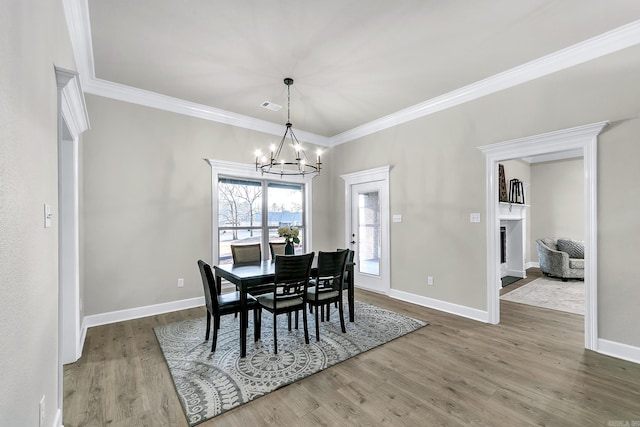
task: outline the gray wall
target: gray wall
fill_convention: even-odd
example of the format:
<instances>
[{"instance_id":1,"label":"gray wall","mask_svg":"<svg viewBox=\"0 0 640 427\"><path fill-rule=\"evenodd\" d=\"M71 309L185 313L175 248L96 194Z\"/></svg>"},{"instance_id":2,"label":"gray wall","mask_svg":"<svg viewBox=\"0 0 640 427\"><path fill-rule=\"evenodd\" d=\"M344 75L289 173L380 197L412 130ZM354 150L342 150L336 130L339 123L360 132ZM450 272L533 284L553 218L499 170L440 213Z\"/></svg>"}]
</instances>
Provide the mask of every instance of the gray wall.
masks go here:
<instances>
[{"instance_id":1,"label":"gray wall","mask_svg":"<svg viewBox=\"0 0 640 427\"><path fill-rule=\"evenodd\" d=\"M640 73L640 46L623 51L330 149L325 157L328 168L314 183L314 250L344 245L344 185L340 174L391 164L391 214L403 214L403 223L391 223L391 288L481 310L486 310L486 232L484 223L469 223L470 212L485 212L485 161L477 146L605 120L613 122L600 137L598 154L599 230L599 329L602 338L639 347L640 339L630 317L640 291L630 285L634 280L632 252L616 242L626 242L640 226L638 197L625 197L634 193L637 171L632 162L640 150L638 143L640 102L635 76ZM207 157L242 162L269 136L254 132L97 97L87 98L92 127L86 134L83 153L84 183L85 306L87 315L201 296L201 290L194 259L209 256L209 167L200 159ZM435 286L425 287L425 276L435 276ZM176 278L185 277L185 289L176 288Z\"/></svg>"},{"instance_id":2,"label":"gray wall","mask_svg":"<svg viewBox=\"0 0 640 427\"><path fill-rule=\"evenodd\" d=\"M0 299L0 379L0 426L38 426L38 403L44 394L46 400L45 426L53 425L58 404L58 265L57 116L57 90L54 65L69 69L75 68L60 1L36 0L3 2L0 24L0 269L2 295ZM43 228L43 203L51 204L53 211L52 228Z\"/></svg>"},{"instance_id":3,"label":"gray wall","mask_svg":"<svg viewBox=\"0 0 640 427\"><path fill-rule=\"evenodd\" d=\"M576 158L531 164L531 198L532 202L530 210L531 214L531 238L528 239L532 262L538 262L535 240L546 237L566 237L578 240L584 240L584 162L582 158Z\"/></svg>"},{"instance_id":4,"label":"gray wall","mask_svg":"<svg viewBox=\"0 0 640 427\"><path fill-rule=\"evenodd\" d=\"M640 47L634 47L606 57L383 131L337 147L334 151L333 180L335 212L333 237L338 243L343 237L343 199L338 196L342 187L340 174L391 164L391 213L403 214L403 223L391 223L391 286L396 289L479 309L486 309L486 247L485 224L469 224L469 212L485 212L485 163L478 146L606 120L613 122L599 138L598 159L598 210L599 262L598 267L599 333L602 338L635 346L640 346L640 337L632 319L640 293L633 269L635 252L629 250L640 229L640 198L636 197L639 169L634 163L640 153L638 138L640 131L640 95L635 75L640 75ZM435 276L435 286L426 287L424 278L427 274Z\"/></svg>"},{"instance_id":5,"label":"gray wall","mask_svg":"<svg viewBox=\"0 0 640 427\"><path fill-rule=\"evenodd\" d=\"M211 263L211 168L204 158L247 163L252 162L256 148L265 147L278 137L95 96L87 96L87 104L91 121L91 129L85 133L82 156L83 170L83 191L85 302L85 316L203 296L202 284L196 262L200 258ZM313 221L316 232L312 237L314 250L334 247L324 231L329 227L329 168L313 180ZM184 278L184 288L177 288L177 278ZM330 152L324 159L330 165Z\"/></svg>"}]
</instances>

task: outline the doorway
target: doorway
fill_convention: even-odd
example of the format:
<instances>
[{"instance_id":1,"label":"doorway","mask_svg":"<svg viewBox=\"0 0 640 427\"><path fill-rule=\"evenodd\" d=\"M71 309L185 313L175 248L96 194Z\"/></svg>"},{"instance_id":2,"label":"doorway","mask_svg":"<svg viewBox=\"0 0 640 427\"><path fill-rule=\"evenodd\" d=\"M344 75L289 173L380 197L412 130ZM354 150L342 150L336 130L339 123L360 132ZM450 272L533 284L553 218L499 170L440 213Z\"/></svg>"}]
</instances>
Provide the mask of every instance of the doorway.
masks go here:
<instances>
[{"instance_id":1,"label":"doorway","mask_svg":"<svg viewBox=\"0 0 640 427\"><path fill-rule=\"evenodd\" d=\"M585 348L593 350L597 347L597 222L596 212L597 137L608 124L608 121L592 124L479 147L486 157L487 252L487 322L494 324L500 323L500 311L499 296L501 287L499 262L500 238L499 234L500 226L498 211L499 201L498 192L498 162L512 159L573 150L580 151L584 159L584 173L585 271Z\"/></svg>"},{"instance_id":2,"label":"doorway","mask_svg":"<svg viewBox=\"0 0 640 427\"><path fill-rule=\"evenodd\" d=\"M375 292L387 294L390 288L389 220L389 167L384 167L341 176L345 181L345 246L353 250L355 263L354 276L354 284L358 287Z\"/></svg>"}]
</instances>

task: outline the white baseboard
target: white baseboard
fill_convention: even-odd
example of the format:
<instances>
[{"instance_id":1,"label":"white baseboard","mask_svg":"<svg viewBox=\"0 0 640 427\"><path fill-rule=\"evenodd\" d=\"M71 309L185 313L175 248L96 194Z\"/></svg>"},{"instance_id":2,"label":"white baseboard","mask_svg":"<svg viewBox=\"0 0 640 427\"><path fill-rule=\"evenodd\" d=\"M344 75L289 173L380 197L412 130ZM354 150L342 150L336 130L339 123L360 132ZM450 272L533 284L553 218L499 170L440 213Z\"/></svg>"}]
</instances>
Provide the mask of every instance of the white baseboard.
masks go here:
<instances>
[{"instance_id":1,"label":"white baseboard","mask_svg":"<svg viewBox=\"0 0 640 427\"><path fill-rule=\"evenodd\" d=\"M525 269L534 268L532 267L539 268L539 262L529 262L525 264Z\"/></svg>"},{"instance_id":2,"label":"white baseboard","mask_svg":"<svg viewBox=\"0 0 640 427\"><path fill-rule=\"evenodd\" d=\"M96 326L140 318L175 311L203 306L205 302L203 297L196 297L196 298L174 301L166 303L158 304L111 312L87 316L83 320L82 325L82 332L83 342L86 335L86 330L90 327Z\"/></svg>"},{"instance_id":3,"label":"white baseboard","mask_svg":"<svg viewBox=\"0 0 640 427\"><path fill-rule=\"evenodd\" d=\"M597 341L598 348L595 350L599 353L614 357L638 364L640 364L640 347L636 347L628 345L599 338Z\"/></svg>"},{"instance_id":4,"label":"white baseboard","mask_svg":"<svg viewBox=\"0 0 640 427\"><path fill-rule=\"evenodd\" d=\"M452 314L478 321L488 323L488 312L468 307L435 299L417 295L402 291L391 289L388 295L393 298L412 303Z\"/></svg>"}]
</instances>

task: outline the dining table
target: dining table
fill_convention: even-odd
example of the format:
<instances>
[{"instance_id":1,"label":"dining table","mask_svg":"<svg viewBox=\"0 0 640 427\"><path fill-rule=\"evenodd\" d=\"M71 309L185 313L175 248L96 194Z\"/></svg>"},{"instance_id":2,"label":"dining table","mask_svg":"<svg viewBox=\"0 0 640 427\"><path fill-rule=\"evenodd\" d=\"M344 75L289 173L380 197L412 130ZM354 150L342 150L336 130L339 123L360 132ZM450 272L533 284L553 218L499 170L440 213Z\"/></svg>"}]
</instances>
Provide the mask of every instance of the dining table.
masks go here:
<instances>
[{"instance_id":1,"label":"dining table","mask_svg":"<svg viewBox=\"0 0 640 427\"><path fill-rule=\"evenodd\" d=\"M221 290L222 279L225 279L235 285L240 294L240 301L241 307L240 316L240 357L246 357L246 346L248 319L247 295L251 293L252 288L262 287L266 284L273 283L275 278L275 262L272 260L264 260L260 262L233 264L222 264L214 266L215 275L217 283L217 288ZM348 303L349 321L353 323L355 319L354 306L354 262L348 262L346 269L348 273L347 285L348 293ZM317 259L315 257L310 274L313 276L317 267Z\"/></svg>"}]
</instances>

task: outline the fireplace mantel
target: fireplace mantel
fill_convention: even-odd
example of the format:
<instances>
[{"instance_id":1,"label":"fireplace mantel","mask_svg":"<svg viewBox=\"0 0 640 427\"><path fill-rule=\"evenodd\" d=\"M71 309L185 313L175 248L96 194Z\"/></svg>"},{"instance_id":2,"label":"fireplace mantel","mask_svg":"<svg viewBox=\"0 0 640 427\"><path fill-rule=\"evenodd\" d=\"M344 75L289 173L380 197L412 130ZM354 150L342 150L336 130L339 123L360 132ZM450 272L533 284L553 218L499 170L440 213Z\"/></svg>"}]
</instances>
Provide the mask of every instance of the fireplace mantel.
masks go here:
<instances>
[{"instance_id":1,"label":"fireplace mantel","mask_svg":"<svg viewBox=\"0 0 640 427\"><path fill-rule=\"evenodd\" d=\"M499 219L506 220L517 220L526 218L526 210L530 205L504 202L500 202L498 215Z\"/></svg>"}]
</instances>

